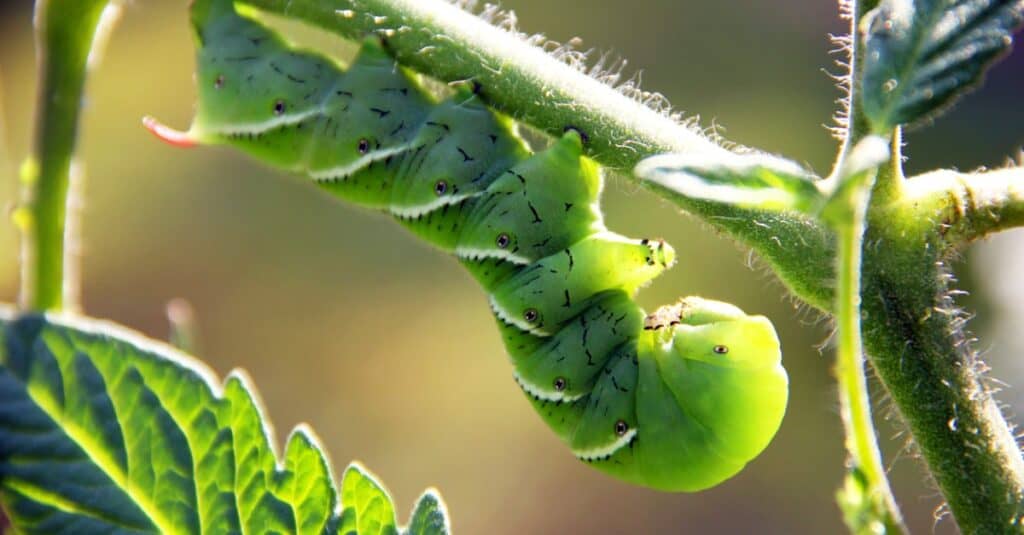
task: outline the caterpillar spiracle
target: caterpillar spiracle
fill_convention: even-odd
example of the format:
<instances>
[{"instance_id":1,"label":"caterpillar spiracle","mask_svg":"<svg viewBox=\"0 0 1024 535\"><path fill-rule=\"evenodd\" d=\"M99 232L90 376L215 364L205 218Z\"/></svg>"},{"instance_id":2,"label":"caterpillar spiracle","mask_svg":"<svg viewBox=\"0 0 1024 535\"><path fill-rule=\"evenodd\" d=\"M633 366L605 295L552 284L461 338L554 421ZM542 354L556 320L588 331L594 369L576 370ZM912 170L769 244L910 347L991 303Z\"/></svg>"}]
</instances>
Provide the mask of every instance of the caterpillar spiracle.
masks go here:
<instances>
[{"instance_id":1,"label":"caterpillar spiracle","mask_svg":"<svg viewBox=\"0 0 1024 535\"><path fill-rule=\"evenodd\" d=\"M568 444L576 457L603 471L636 484L669 491L694 491L711 487L732 476L765 448L779 427L787 403L788 383L775 330L767 318L749 315L729 304L690 297L647 316L631 297L675 261L674 250L661 240L629 239L605 229L598 203L603 183L598 165L583 155L581 134L570 129L547 149L532 155L509 119L489 109L471 89L461 88L440 103L388 54L380 40L369 38L347 70L322 55L293 47L271 30L237 13L231 0L195 0L191 9L198 42L197 64L198 108L190 131L178 132L147 118L147 127L171 144L229 144L269 164L312 178L320 187L348 201L388 212L413 233L456 256L486 290L518 383L542 418Z\"/></svg>"}]
</instances>

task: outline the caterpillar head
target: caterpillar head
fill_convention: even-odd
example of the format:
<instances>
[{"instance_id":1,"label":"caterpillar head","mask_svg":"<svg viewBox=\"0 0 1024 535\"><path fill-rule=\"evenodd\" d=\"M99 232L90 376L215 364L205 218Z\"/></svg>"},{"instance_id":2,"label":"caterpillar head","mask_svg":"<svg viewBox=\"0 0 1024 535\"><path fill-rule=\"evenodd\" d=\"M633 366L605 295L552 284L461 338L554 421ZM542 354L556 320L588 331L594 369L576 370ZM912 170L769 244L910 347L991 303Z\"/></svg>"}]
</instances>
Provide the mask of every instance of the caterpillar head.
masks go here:
<instances>
[{"instance_id":1,"label":"caterpillar head","mask_svg":"<svg viewBox=\"0 0 1024 535\"><path fill-rule=\"evenodd\" d=\"M648 329L641 338L640 377L637 399L638 438L633 478L647 485L668 490L697 490L712 486L733 475L763 450L775 435L784 414L788 398L788 378L782 366L779 341L771 323L763 316L748 316L732 305L698 298L687 298L678 304L659 311L648 319Z\"/></svg>"},{"instance_id":2,"label":"caterpillar head","mask_svg":"<svg viewBox=\"0 0 1024 535\"><path fill-rule=\"evenodd\" d=\"M593 466L633 482L668 491L694 491L711 487L732 476L765 448L778 429L787 401L788 380L780 362L779 342L771 325L764 317L748 315L730 304L688 297L675 305L663 307L645 319L645 329L634 344L623 344L611 358L589 394L576 402L585 406L568 439L577 457Z\"/></svg>"},{"instance_id":3,"label":"caterpillar head","mask_svg":"<svg viewBox=\"0 0 1024 535\"><path fill-rule=\"evenodd\" d=\"M660 308L645 319L645 330L653 331L662 344L672 347L674 351L688 359L705 362L718 366L740 367L749 369L776 366L781 362L781 352L777 335L771 322L763 316L749 316L737 307L728 303L695 297L681 299L677 304Z\"/></svg>"}]
</instances>

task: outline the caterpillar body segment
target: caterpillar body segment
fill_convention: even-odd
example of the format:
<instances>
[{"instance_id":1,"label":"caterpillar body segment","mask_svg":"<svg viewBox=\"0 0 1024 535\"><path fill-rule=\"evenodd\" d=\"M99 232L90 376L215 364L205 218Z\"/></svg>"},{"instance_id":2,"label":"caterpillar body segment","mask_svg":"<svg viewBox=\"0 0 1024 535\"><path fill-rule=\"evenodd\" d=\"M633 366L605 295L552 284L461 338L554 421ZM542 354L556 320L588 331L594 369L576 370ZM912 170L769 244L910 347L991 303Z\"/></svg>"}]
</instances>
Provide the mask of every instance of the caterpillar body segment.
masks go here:
<instances>
[{"instance_id":1,"label":"caterpillar body segment","mask_svg":"<svg viewBox=\"0 0 1024 535\"><path fill-rule=\"evenodd\" d=\"M539 347L529 347L524 351L515 345L507 347L515 369L516 379L527 393L542 400L561 402L578 400L586 396L593 388L601 373L610 367L613 352L632 341L643 322L643 312L634 305L624 291L609 291L587 302L583 311L561 326L555 334L547 339Z\"/></svg>"},{"instance_id":2,"label":"caterpillar body segment","mask_svg":"<svg viewBox=\"0 0 1024 535\"><path fill-rule=\"evenodd\" d=\"M539 336L550 336L570 320L591 306L590 298L603 291L620 289L630 296L674 262L674 251L662 241L630 240L609 232L601 232L588 236L565 249L525 266L513 275L491 288L490 300L494 313L504 321Z\"/></svg>"},{"instance_id":3,"label":"caterpillar body segment","mask_svg":"<svg viewBox=\"0 0 1024 535\"><path fill-rule=\"evenodd\" d=\"M404 160L391 199L390 213L401 219L410 219L436 211L439 207L455 204L483 193L498 177L529 156L529 152L520 138L514 134L514 125L506 118L497 116L474 95L461 88L453 97L434 106L411 144L417 152ZM454 161L461 165L450 165Z\"/></svg>"},{"instance_id":4,"label":"caterpillar body segment","mask_svg":"<svg viewBox=\"0 0 1024 535\"><path fill-rule=\"evenodd\" d=\"M471 91L459 90L439 103L374 40L370 38L347 70L318 54L294 48L261 24L237 14L230 0L195 0L191 9L197 34L199 103L191 130L182 134L148 119L147 127L173 144L230 144L269 164L307 176L338 197L391 214L413 233L457 257L484 288L512 365L513 375L537 411L579 459L629 482L664 490L693 491L710 487L735 474L766 447L780 425L789 392L777 338L770 322L726 304L691 297L647 316L631 297L676 261L673 249L661 240L628 239L606 229L598 203L603 182L597 165L582 154L582 134L571 129L544 151L532 155L510 120L490 109Z\"/></svg>"},{"instance_id":5,"label":"caterpillar body segment","mask_svg":"<svg viewBox=\"0 0 1024 535\"><path fill-rule=\"evenodd\" d=\"M601 184L599 170L591 160L582 157L582 146L578 133L570 132L546 150L522 161L506 171L492 183L476 207L459 239L456 256L463 257L491 256L510 259L523 264L534 262L566 248L588 236L605 229L597 205Z\"/></svg>"},{"instance_id":6,"label":"caterpillar body segment","mask_svg":"<svg viewBox=\"0 0 1024 535\"><path fill-rule=\"evenodd\" d=\"M638 353L635 343L625 343L616 348L601 371L595 378L582 410L580 421L575 428L569 445L577 457L586 460L600 459L614 453L623 447L632 444L638 429L636 413L636 393L638 378Z\"/></svg>"}]
</instances>

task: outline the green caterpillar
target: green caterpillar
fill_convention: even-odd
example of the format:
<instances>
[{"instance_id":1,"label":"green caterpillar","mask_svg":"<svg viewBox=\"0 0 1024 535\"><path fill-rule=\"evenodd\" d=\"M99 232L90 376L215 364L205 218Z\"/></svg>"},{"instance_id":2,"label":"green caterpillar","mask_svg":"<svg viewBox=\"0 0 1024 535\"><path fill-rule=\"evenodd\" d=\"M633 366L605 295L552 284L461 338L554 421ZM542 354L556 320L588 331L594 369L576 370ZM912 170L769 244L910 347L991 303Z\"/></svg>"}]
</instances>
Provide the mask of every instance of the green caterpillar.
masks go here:
<instances>
[{"instance_id":1,"label":"green caterpillar","mask_svg":"<svg viewBox=\"0 0 1024 535\"><path fill-rule=\"evenodd\" d=\"M788 385L772 323L724 303L689 297L648 317L630 297L674 262L674 250L662 241L628 239L606 230L598 204L603 182L597 165L582 155L582 135L571 128L548 149L532 155L510 121L487 107L473 91L464 87L439 103L373 39L367 40L354 63L344 71L328 58L291 47L268 28L237 14L231 0L196 0L191 9L198 40L198 112L189 132L176 132L147 118L147 127L173 145L230 144L267 163L311 177L318 185L344 199L390 213L413 233L455 255L487 291L518 382L542 417L580 459L623 480L663 490L694 491L713 486L732 476L765 448L778 429L787 403Z\"/></svg>"}]
</instances>

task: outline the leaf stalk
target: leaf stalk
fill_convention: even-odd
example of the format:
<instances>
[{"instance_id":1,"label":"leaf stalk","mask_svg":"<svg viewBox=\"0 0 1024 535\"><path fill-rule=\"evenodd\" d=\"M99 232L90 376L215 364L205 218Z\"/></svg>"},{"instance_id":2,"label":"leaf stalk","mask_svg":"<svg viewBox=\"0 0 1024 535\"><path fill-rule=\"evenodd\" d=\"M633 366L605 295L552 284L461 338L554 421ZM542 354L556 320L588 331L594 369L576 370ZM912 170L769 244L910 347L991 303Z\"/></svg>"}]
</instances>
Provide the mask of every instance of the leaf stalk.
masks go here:
<instances>
[{"instance_id":1,"label":"leaf stalk","mask_svg":"<svg viewBox=\"0 0 1024 535\"><path fill-rule=\"evenodd\" d=\"M62 306L77 309L77 269L74 254L66 255L66 250L75 248L77 225L66 225L69 201L68 192L76 172L74 157L83 93L89 64L96 61L95 43L102 43L105 33L112 25L102 23L113 21L117 4L104 0L39 0L36 4L34 18L40 81L37 102L35 139L32 153L22 166L23 202L14 214L14 221L22 232L22 281L19 301L25 310L59 310Z\"/></svg>"}]
</instances>

